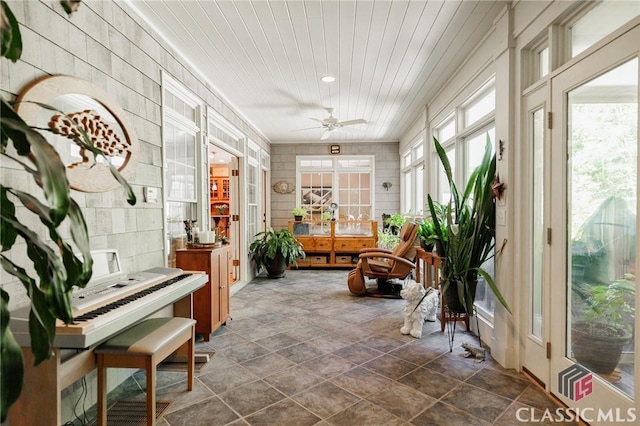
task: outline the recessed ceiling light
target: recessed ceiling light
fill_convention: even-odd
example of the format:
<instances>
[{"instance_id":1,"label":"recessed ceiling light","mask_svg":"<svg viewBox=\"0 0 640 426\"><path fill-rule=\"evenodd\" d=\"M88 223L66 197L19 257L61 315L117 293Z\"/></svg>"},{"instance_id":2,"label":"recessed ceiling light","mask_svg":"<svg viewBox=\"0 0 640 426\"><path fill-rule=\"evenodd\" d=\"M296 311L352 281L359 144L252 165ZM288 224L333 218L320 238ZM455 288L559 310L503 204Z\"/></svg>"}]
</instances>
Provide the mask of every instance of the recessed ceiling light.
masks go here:
<instances>
[{"instance_id":1,"label":"recessed ceiling light","mask_svg":"<svg viewBox=\"0 0 640 426\"><path fill-rule=\"evenodd\" d=\"M334 82L335 80L336 79L332 76L330 76L329 75L321 78L321 81L328 83Z\"/></svg>"}]
</instances>

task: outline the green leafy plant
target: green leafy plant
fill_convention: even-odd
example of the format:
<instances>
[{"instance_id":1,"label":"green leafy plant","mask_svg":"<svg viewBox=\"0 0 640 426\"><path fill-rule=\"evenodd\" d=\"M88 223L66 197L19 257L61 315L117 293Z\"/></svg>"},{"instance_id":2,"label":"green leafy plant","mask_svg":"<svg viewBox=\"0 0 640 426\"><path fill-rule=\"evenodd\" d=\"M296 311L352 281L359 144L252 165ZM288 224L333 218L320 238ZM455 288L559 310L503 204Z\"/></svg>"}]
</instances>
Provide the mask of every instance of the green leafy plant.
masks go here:
<instances>
[{"instance_id":1,"label":"green leafy plant","mask_svg":"<svg viewBox=\"0 0 640 426\"><path fill-rule=\"evenodd\" d=\"M301 243L289 231L285 229L277 231L271 228L265 231L256 234L254 239L249 248L249 255L251 260L255 262L256 267L259 272L266 268L271 260L275 259L278 255L282 256L287 264L294 263L297 267L297 262L298 258L305 258L305 253Z\"/></svg>"},{"instance_id":2,"label":"green leafy plant","mask_svg":"<svg viewBox=\"0 0 640 426\"><path fill-rule=\"evenodd\" d=\"M391 232L395 234L399 233L400 229L401 229L403 224L411 217L411 213L402 214L398 213L394 213L384 220L383 222L391 228Z\"/></svg>"},{"instance_id":3,"label":"green leafy plant","mask_svg":"<svg viewBox=\"0 0 640 426\"><path fill-rule=\"evenodd\" d=\"M399 236L395 234L388 228L378 232L378 247L385 249L391 250L395 249L398 245L400 241Z\"/></svg>"},{"instance_id":4,"label":"green leafy plant","mask_svg":"<svg viewBox=\"0 0 640 426\"><path fill-rule=\"evenodd\" d=\"M332 213L328 211L324 211L323 213L322 211L321 218L323 220L331 220L333 216L332 217Z\"/></svg>"},{"instance_id":5,"label":"green leafy plant","mask_svg":"<svg viewBox=\"0 0 640 426\"><path fill-rule=\"evenodd\" d=\"M635 314L635 275L627 274L622 278L614 281L608 285L597 285L593 286L583 285L578 290L586 308L581 323L584 327L582 331L591 335L612 336L631 336Z\"/></svg>"},{"instance_id":6,"label":"green leafy plant","mask_svg":"<svg viewBox=\"0 0 640 426\"><path fill-rule=\"evenodd\" d=\"M88 231L81 209L71 196L65 166L57 152L41 133L52 130L32 128L20 117L8 102L2 99L0 115L1 155L23 167L42 191L42 197L0 183L0 241L3 253L12 249L17 241L23 239L35 276L4 254L0 254L0 262L4 270L18 279L23 285L31 302L29 320L31 347L36 365L51 357L57 318L68 324L74 320L70 294L75 287L84 287L91 277L93 261L91 257ZM1 379L0 421L5 421L9 409L21 393L24 374L22 351L10 329L9 294L0 288L0 367ZM0 27L2 56L15 62L20 58L22 47L19 25L6 2L1 1ZM103 156L102 152L95 147L86 132L77 127L79 136L74 137L75 142L96 156ZM28 227L31 214L36 216L48 232L49 242ZM126 189L128 202L133 205L137 201L131 188L112 165L111 173ZM67 13L75 12L79 1L60 1ZM64 239L59 230L65 224L70 230L71 242ZM17 214L17 202L26 208L24 214ZM45 105L39 105L45 109L56 110Z\"/></svg>"},{"instance_id":7,"label":"green leafy plant","mask_svg":"<svg viewBox=\"0 0 640 426\"><path fill-rule=\"evenodd\" d=\"M298 216L302 217L303 218L307 216L308 214L307 210L301 207L296 207L291 211L291 215L295 217Z\"/></svg>"},{"instance_id":8,"label":"green leafy plant","mask_svg":"<svg viewBox=\"0 0 640 426\"><path fill-rule=\"evenodd\" d=\"M510 312L510 308L489 273L482 269L482 265L494 256L495 239L495 205L492 188L496 167L495 155L492 155L491 142L487 135L485 151L481 162L470 175L463 192L459 193L452 176L451 166L446 153L436 138L434 140L436 151L443 166L450 188L451 202L445 205L444 215L439 214L437 203L428 194L428 204L437 239L443 243L444 258L441 282L445 295L451 285L455 289L460 303L468 314L472 314L475 295L475 289L472 285L479 275L483 277L500 303Z\"/></svg>"}]
</instances>

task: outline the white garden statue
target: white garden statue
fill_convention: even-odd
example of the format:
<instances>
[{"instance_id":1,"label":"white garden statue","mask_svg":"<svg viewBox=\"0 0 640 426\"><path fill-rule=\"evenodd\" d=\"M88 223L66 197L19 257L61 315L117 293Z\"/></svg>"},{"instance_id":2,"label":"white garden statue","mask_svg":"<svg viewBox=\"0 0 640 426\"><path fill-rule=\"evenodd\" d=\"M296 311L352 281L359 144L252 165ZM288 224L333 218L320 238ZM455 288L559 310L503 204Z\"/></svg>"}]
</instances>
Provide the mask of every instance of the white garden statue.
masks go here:
<instances>
[{"instance_id":1,"label":"white garden statue","mask_svg":"<svg viewBox=\"0 0 640 426\"><path fill-rule=\"evenodd\" d=\"M405 300L404 317L404 324L400 330L402 334L409 334L416 338L421 338L422 334L422 328L424 321L435 321L438 297L438 293L432 288L425 290L422 284L411 279L403 288L400 293L401 297Z\"/></svg>"}]
</instances>

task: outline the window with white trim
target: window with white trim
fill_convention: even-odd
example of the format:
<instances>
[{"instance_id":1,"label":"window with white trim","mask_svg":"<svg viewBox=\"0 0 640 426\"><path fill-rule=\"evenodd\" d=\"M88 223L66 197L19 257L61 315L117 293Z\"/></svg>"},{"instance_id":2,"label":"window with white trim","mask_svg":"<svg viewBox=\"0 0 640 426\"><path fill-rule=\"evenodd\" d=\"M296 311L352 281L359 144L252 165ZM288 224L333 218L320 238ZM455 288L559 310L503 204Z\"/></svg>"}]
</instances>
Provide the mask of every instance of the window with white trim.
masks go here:
<instances>
[{"instance_id":1,"label":"window with white trim","mask_svg":"<svg viewBox=\"0 0 640 426\"><path fill-rule=\"evenodd\" d=\"M247 155L246 164L247 168L246 177L246 184L247 216L246 220L248 241L253 241L254 236L260 231L259 226L259 186L258 188L260 173L260 156L259 147L250 140L247 147Z\"/></svg>"},{"instance_id":2,"label":"window with white trim","mask_svg":"<svg viewBox=\"0 0 640 426\"><path fill-rule=\"evenodd\" d=\"M169 260L169 266L173 265L174 242L182 239L185 234L185 220L198 220L198 203L201 191L199 180L202 171L198 169L200 143L201 139L199 117L200 103L198 99L177 83L163 75L163 138L165 205L167 240Z\"/></svg>"},{"instance_id":3,"label":"window with white trim","mask_svg":"<svg viewBox=\"0 0 640 426\"><path fill-rule=\"evenodd\" d=\"M333 218L340 219L360 220L371 219L373 215L373 186L374 156L341 156L337 158L329 156L297 156L297 179L296 188L298 188L296 199L297 205L307 210L311 220L317 220ZM337 209L331 209L332 203L337 204Z\"/></svg>"},{"instance_id":4,"label":"window with white trim","mask_svg":"<svg viewBox=\"0 0 640 426\"><path fill-rule=\"evenodd\" d=\"M410 212L415 215L419 216L423 215L425 211L423 182L424 168L423 157L424 159L424 137L419 137L406 152L402 154L403 195L401 202L401 211L406 212Z\"/></svg>"}]
</instances>

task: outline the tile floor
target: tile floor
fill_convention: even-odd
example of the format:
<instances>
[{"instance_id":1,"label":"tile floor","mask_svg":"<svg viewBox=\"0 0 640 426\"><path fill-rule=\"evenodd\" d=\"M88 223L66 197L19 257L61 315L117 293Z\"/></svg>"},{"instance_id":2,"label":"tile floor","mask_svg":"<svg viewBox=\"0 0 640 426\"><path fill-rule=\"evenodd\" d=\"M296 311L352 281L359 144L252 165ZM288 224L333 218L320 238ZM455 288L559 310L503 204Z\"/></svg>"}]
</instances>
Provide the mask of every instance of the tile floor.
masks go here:
<instances>
[{"instance_id":1,"label":"tile floor","mask_svg":"<svg viewBox=\"0 0 640 426\"><path fill-rule=\"evenodd\" d=\"M209 342L199 341L196 350L217 352L197 375L193 392L185 391L185 373L159 372L157 399L174 401L158 425L163 426L196 425L200 426L253 425L303 426L308 425L511 425L518 424L516 413L520 407L531 408L540 415L547 408L553 410L557 407L547 396L523 376L512 370L506 370L490 359L479 363L465 356L460 344L465 341L477 345L477 338L458 327L453 352L449 352L447 333L440 333L439 322L425 324L422 339L401 335L403 300L351 296L346 285L347 270L292 270L281 280L256 279L231 298L232 320L213 334ZM144 399L145 372L138 372L110 394L110 399Z\"/></svg>"}]
</instances>

